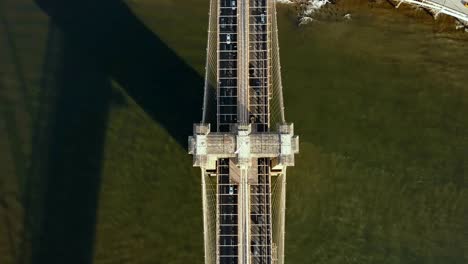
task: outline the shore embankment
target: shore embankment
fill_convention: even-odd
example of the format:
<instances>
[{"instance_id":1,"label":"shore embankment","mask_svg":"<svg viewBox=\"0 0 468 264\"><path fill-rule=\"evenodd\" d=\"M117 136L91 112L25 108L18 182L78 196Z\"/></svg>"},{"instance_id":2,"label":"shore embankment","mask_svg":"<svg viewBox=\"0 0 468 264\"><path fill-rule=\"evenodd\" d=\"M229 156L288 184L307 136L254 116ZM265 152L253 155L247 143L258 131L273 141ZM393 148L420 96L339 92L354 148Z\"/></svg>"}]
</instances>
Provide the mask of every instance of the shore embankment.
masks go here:
<instances>
[{"instance_id":1,"label":"shore embankment","mask_svg":"<svg viewBox=\"0 0 468 264\"><path fill-rule=\"evenodd\" d=\"M439 14L436 18L434 13L430 10L409 4L402 4L396 9L398 2L394 0L289 0L279 2L291 4L297 12L298 23L302 25L315 21L321 22L353 19L353 16L371 15L376 16L382 19L387 19L394 16L404 16L409 18L416 23L422 23L433 26L433 32L450 32L455 33L468 31L468 27L456 19L447 15Z\"/></svg>"}]
</instances>

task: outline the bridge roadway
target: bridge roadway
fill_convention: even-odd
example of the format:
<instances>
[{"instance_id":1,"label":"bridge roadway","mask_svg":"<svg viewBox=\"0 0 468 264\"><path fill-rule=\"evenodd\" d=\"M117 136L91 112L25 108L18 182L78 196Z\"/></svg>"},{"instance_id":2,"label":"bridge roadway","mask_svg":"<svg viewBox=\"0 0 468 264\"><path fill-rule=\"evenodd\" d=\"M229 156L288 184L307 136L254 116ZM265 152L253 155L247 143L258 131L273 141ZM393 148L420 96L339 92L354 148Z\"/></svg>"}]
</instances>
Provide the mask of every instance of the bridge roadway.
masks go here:
<instances>
[{"instance_id":1,"label":"bridge roadway","mask_svg":"<svg viewBox=\"0 0 468 264\"><path fill-rule=\"evenodd\" d=\"M276 20L275 0L210 0L210 16L204 102L202 123L194 125L194 134L189 139L189 153L193 155L193 165L202 168L202 181L205 248L205 264L284 264L284 227L286 168L294 165L294 156L299 150L299 138L294 136L293 125L287 123L284 117ZM207 109L216 106L216 123L206 123ZM211 132L211 124L215 124L215 130ZM211 102L211 96L216 97Z\"/></svg>"},{"instance_id":2,"label":"bridge roadway","mask_svg":"<svg viewBox=\"0 0 468 264\"><path fill-rule=\"evenodd\" d=\"M217 130L221 132L229 132L234 124L251 124L255 132L267 132L269 128L269 73L268 40L267 36L270 23L267 0L219 0L219 41L218 45L219 51L218 61L219 69L217 121L218 125ZM223 264L245 263L268 264L272 261L271 213L270 180L269 170L266 159L259 159L255 162L254 182L248 182L249 176L253 176L251 170L241 167L237 173L240 177L238 182L234 182L230 177L235 169L230 159L223 158L218 160L218 207L219 213L218 222L218 263Z\"/></svg>"},{"instance_id":3,"label":"bridge roadway","mask_svg":"<svg viewBox=\"0 0 468 264\"><path fill-rule=\"evenodd\" d=\"M418 5L435 11L436 15L441 13L455 17L463 22L468 23L468 7L465 7L464 4L466 0L400 0L398 6L403 3L408 3Z\"/></svg>"}]
</instances>

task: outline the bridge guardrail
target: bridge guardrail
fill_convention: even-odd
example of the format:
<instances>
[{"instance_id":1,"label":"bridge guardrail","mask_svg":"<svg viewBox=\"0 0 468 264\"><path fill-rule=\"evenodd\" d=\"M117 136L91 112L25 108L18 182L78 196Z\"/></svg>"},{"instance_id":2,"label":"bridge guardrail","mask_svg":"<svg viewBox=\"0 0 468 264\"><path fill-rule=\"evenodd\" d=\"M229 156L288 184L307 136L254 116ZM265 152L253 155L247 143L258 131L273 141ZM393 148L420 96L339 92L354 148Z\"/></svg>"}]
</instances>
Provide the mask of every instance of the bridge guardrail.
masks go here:
<instances>
[{"instance_id":1,"label":"bridge guardrail","mask_svg":"<svg viewBox=\"0 0 468 264\"><path fill-rule=\"evenodd\" d=\"M399 0L397 5L396 8L397 8L403 3L408 3L418 5L432 10L436 12L435 16L437 17L438 14L442 13L456 18L466 23L468 23L468 8L466 8L466 13L463 12L447 6L448 5L443 5L435 1L427 0ZM459 1L457 0L449 0L449 4L450 2L455 8L454 2ZM448 1L444 1L445 4Z\"/></svg>"}]
</instances>

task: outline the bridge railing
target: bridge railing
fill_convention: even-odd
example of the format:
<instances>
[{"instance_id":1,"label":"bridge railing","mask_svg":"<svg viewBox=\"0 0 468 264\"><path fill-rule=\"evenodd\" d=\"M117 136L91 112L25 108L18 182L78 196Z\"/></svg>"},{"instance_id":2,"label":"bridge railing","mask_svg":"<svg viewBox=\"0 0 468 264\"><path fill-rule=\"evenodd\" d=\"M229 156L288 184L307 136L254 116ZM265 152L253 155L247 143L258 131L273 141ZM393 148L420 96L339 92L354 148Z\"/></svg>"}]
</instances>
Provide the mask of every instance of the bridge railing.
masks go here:
<instances>
[{"instance_id":1,"label":"bridge railing","mask_svg":"<svg viewBox=\"0 0 468 264\"><path fill-rule=\"evenodd\" d=\"M434 1L428 0L399 0L398 3L397 8L403 3L415 4L416 5L433 10L435 13L436 18L438 14L442 13L456 18L462 21L463 22L468 23L468 9L467 7L467 12L463 12L450 7L446 5L441 4ZM447 1L443 2L446 3Z\"/></svg>"}]
</instances>

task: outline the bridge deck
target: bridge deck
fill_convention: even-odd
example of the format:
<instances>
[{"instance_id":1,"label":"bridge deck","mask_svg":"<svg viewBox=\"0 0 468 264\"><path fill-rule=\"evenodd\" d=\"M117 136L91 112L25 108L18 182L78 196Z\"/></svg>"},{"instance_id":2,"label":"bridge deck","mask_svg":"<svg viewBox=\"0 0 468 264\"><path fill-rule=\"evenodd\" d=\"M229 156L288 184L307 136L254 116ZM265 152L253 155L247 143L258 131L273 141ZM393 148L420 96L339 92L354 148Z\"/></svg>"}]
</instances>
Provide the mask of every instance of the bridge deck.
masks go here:
<instances>
[{"instance_id":1,"label":"bridge deck","mask_svg":"<svg viewBox=\"0 0 468 264\"><path fill-rule=\"evenodd\" d=\"M210 20L209 24L203 114L202 122L194 125L194 134L189 139L189 153L194 155L194 165L202 168L202 180L205 250L205 264L283 264L284 238L284 209L279 208L285 206L285 177L286 167L294 165L294 156L298 151L298 137L293 135L293 125L285 122L279 61L275 4L275 0L210 0ZM216 131L211 131L211 126L216 127ZM272 129L272 121L276 130Z\"/></svg>"},{"instance_id":2,"label":"bridge deck","mask_svg":"<svg viewBox=\"0 0 468 264\"><path fill-rule=\"evenodd\" d=\"M218 132L230 132L232 125L242 121L244 114L249 113L246 121L252 124L252 129L257 132L269 132L269 116L270 78L271 60L269 56L271 50L270 37L269 9L267 0L222 0L219 1L218 40L217 128ZM249 178L253 175L245 194L239 193L241 175L229 159L224 158L217 161L218 189L218 260L220 264L227 264L245 262L246 255L242 256L239 248L249 246L250 256L249 264L266 264L271 263L271 207L269 159L261 158L255 162L256 170L250 170ZM242 205L239 195L250 195L249 199L245 197L241 200L248 203L246 208ZM250 212L250 215L243 215L241 211ZM239 223L241 217L249 220L243 219L243 223ZM239 228L248 228L245 231Z\"/></svg>"},{"instance_id":3,"label":"bridge deck","mask_svg":"<svg viewBox=\"0 0 468 264\"><path fill-rule=\"evenodd\" d=\"M231 264L238 264L238 206L237 208L238 200L238 184L231 181L229 173L229 159L219 159L217 168L218 180L218 210L219 214L218 227L219 236L218 240L219 250L219 257L220 263Z\"/></svg>"}]
</instances>

